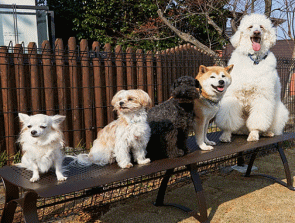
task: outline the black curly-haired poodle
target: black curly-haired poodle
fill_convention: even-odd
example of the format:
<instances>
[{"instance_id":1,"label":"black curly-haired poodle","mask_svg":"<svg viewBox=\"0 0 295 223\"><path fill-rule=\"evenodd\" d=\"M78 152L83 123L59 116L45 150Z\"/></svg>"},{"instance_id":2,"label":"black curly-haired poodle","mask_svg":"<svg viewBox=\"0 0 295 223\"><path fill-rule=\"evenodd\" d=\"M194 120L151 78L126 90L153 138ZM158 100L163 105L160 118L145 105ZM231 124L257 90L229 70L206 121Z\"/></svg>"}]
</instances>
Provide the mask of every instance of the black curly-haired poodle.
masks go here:
<instances>
[{"instance_id":1,"label":"black curly-haired poodle","mask_svg":"<svg viewBox=\"0 0 295 223\"><path fill-rule=\"evenodd\" d=\"M152 108L148 112L148 116L147 120L151 128L151 137L147 147L147 156L152 160L167 158L173 158L185 155L188 151L186 144L189 132L190 132L193 126L194 118L194 99L199 98L199 91L195 88L200 88L199 82L192 77L188 76L183 76L175 80L171 88L171 98L164 102Z\"/></svg>"}]
</instances>

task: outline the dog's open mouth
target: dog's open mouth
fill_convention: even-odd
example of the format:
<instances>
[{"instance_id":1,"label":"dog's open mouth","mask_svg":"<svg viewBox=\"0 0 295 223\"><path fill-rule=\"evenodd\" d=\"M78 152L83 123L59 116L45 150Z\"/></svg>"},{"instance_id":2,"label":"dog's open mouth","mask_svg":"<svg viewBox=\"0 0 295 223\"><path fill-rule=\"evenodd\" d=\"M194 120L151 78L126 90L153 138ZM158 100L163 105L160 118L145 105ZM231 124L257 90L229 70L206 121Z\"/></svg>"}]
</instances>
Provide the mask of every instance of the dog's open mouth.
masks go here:
<instances>
[{"instance_id":1,"label":"dog's open mouth","mask_svg":"<svg viewBox=\"0 0 295 223\"><path fill-rule=\"evenodd\" d=\"M217 86L211 85L213 89L214 88L216 91L221 92L225 91L224 90L224 86L218 85L220 86Z\"/></svg>"},{"instance_id":2,"label":"dog's open mouth","mask_svg":"<svg viewBox=\"0 0 295 223\"><path fill-rule=\"evenodd\" d=\"M261 47L260 41L261 43L261 37L259 36L252 36L254 37L250 37L252 43L252 47L254 51L259 51Z\"/></svg>"}]
</instances>

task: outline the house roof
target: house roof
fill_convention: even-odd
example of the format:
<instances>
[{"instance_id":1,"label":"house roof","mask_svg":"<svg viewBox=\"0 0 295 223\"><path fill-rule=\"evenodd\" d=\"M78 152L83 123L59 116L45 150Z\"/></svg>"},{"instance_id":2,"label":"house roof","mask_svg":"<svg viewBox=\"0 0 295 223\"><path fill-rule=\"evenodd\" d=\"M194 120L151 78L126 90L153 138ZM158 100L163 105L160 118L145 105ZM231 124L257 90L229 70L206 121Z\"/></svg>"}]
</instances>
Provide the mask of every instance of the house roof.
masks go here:
<instances>
[{"instance_id":1,"label":"house roof","mask_svg":"<svg viewBox=\"0 0 295 223\"><path fill-rule=\"evenodd\" d=\"M270 49L271 53L272 51L276 57L277 58L292 58L292 55L294 47L294 41L290 40L277 40L276 44ZM223 52L223 56L228 57L230 57L232 52L233 52L234 48L231 44L228 44L225 48Z\"/></svg>"}]
</instances>

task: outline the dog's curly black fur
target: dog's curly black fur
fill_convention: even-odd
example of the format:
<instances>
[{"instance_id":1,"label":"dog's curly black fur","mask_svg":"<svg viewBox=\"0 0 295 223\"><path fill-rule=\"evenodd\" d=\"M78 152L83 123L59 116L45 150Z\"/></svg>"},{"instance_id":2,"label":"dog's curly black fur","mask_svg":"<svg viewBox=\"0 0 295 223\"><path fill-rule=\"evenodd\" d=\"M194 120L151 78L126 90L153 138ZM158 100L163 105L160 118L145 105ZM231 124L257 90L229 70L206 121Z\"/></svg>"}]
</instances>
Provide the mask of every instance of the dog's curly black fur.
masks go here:
<instances>
[{"instance_id":1,"label":"dog's curly black fur","mask_svg":"<svg viewBox=\"0 0 295 223\"><path fill-rule=\"evenodd\" d=\"M199 98L199 92L195 89L200 87L199 82L190 76L184 76L176 79L171 88L171 98L161 104L154 107L148 111L148 116L147 120L151 128L151 137L147 147L147 155L151 160L155 160L165 158L172 158L182 156L188 153L188 150L186 146L186 142L190 130L191 130L194 120L194 114L193 110L194 104L194 99Z\"/></svg>"}]
</instances>

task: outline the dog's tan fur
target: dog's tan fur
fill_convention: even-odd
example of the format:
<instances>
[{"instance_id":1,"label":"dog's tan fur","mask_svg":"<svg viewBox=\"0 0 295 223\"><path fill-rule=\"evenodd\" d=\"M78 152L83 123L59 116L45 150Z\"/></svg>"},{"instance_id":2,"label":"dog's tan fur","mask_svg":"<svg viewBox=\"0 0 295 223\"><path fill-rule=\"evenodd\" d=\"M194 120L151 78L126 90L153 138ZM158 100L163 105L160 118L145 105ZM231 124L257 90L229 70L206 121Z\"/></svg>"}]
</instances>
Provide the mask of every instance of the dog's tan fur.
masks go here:
<instances>
[{"instance_id":1,"label":"dog's tan fur","mask_svg":"<svg viewBox=\"0 0 295 223\"><path fill-rule=\"evenodd\" d=\"M206 136L210 120L212 120L216 114L220 106L219 103L227 88L231 83L231 79L230 72L232 71L233 65L231 65L225 68L218 66L208 67L201 65L199 68L199 72L196 78L199 82L201 86L200 98L194 101L195 123L194 127L196 140L198 146L203 150L212 150L215 142L208 140ZM224 85L221 85L222 81L224 82Z\"/></svg>"}]
</instances>

